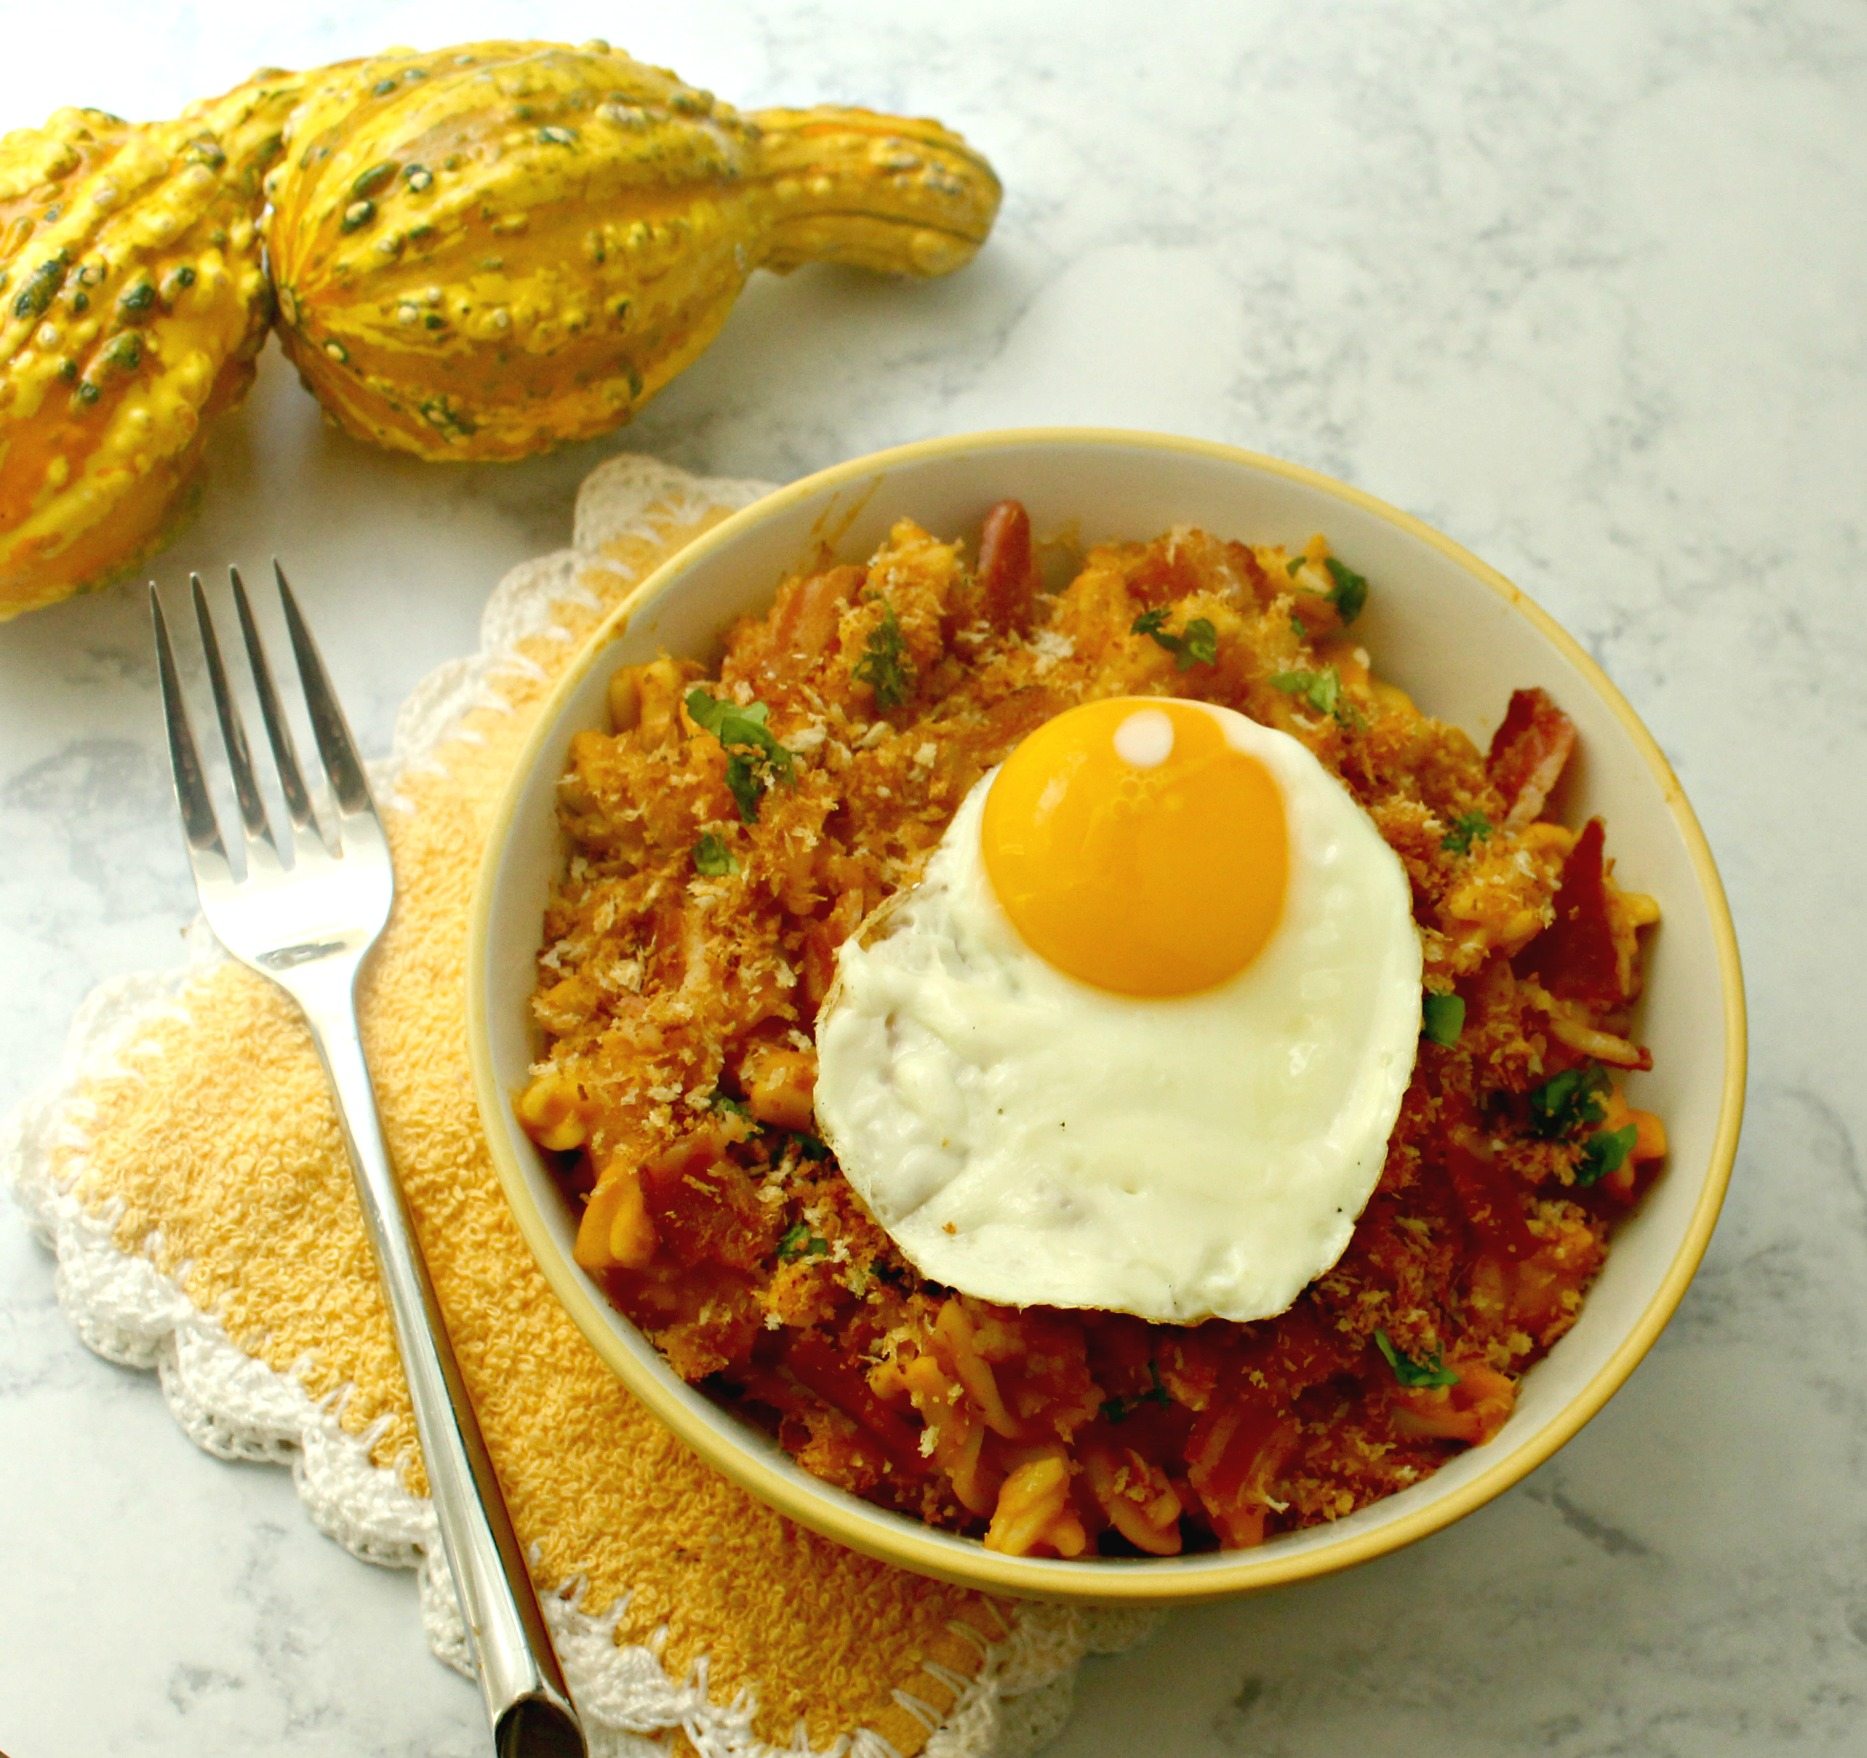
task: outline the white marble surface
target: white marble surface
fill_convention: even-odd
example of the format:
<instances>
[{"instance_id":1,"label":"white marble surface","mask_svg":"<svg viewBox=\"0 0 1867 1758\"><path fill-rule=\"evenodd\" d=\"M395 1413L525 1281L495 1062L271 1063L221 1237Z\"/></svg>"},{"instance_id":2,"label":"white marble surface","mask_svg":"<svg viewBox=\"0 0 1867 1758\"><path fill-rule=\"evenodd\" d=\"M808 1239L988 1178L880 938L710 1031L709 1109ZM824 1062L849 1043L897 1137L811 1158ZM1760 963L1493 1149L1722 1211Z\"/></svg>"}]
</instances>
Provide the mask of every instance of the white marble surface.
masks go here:
<instances>
[{"instance_id":1,"label":"white marble surface","mask_svg":"<svg viewBox=\"0 0 1867 1758\"><path fill-rule=\"evenodd\" d=\"M1530 1482L1449 1533L1352 1576L1177 1618L1148 1652L1089 1668L1062 1754L1658 1758L1867 1753L1867 1209L1860 1058L1867 643L1856 602L1867 557L1867 11L1844 0L1393 3L1086 4L948 0L936 7L728 0L634 10L562 0L538 28L571 39L604 32L741 102L831 97L940 114L992 153L1009 187L1000 233L976 267L949 283L908 289L823 271L754 287L710 356L662 397L628 438L698 469L777 478L897 439L1016 420L1104 421L1223 437L1324 467L1429 517L1502 567L1593 644L1677 761L1723 864L1748 958L1755 1049L1751 1120L1725 1220L1677 1321L1611 1409ZM151 1383L87 1356L54 1306L48 1264L9 1214L0 1220L0 1748L16 1757L478 1754L476 1699L422 1650L410 1579L358 1565L311 1530L281 1472L216 1464L180 1438ZM170 813L140 596L118 590L0 630L0 1104L48 1076L69 1011L99 977L172 958L191 897ZM442 470L383 460L327 433L275 358L254 403L217 444L207 509L158 570L288 556L361 731L380 744L399 696L428 666L470 646L479 605L504 567L564 539L572 484L607 447L500 471ZM515 30L520 12L476 1L262 6L14 8L0 53L0 127L37 120L58 100L157 115L255 66Z\"/></svg>"}]
</instances>

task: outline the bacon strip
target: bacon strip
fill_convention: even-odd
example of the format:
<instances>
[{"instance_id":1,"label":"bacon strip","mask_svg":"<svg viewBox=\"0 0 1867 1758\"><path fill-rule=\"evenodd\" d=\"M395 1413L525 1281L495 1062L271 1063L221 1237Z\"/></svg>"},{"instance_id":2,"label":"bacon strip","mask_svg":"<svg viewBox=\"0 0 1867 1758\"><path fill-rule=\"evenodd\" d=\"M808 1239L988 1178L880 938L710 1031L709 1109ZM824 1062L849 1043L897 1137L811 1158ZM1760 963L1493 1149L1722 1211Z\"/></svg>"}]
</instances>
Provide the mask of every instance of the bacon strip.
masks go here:
<instances>
[{"instance_id":1,"label":"bacon strip","mask_svg":"<svg viewBox=\"0 0 1867 1758\"><path fill-rule=\"evenodd\" d=\"M1296 1448L1302 1431L1293 1419L1278 1415L1274 1406L1252 1398L1243 1383L1237 1380L1196 1421L1187 1443L1188 1479L1227 1546L1244 1549L1262 1542L1266 1533L1271 1485Z\"/></svg>"},{"instance_id":2,"label":"bacon strip","mask_svg":"<svg viewBox=\"0 0 1867 1758\"><path fill-rule=\"evenodd\" d=\"M1544 690L1533 688L1513 692L1505 717L1492 738L1487 758L1487 775L1506 801L1506 826L1519 826L1537 819L1577 744L1575 724Z\"/></svg>"},{"instance_id":3,"label":"bacon strip","mask_svg":"<svg viewBox=\"0 0 1867 1758\"><path fill-rule=\"evenodd\" d=\"M832 1346L826 1338L814 1332L798 1332L784 1349L784 1365L801 1383L825 1403L845 1414L872 1439L897 1466L918 1470L922 1466L918 1429L878 1398L851 1357Z\"/></svg>"},{"instance_id":4,"label":"bacon strip","mask_svg":"<svg viewBox=\"0 0 1867 1758\"><path fill-rule=\"evenodd\" d=\"M779 587L767 620L767 650L761 669L763 676L778 684L800 681L831 649L842 613L866 583L866 569L845 565L785 581Z\"/></svg>"},{"instance_id":5,"label":"bacon strip","mask_svg":"<svg viewBox=\"0 0 1867 1758\"><path fill-rule=\"evenodd\" d=\"M1555 920L1530 943L1521 956L1520 970L1542 982L1552 995L1602 1011L1622 1006L1631 998L1624 993L1607 891L1604 824L1598 817L1585 825L1565 861L1555 901Z\"/></svg>"},{"instance_id":6,"label":"bacon strip","mask_svg":"<svg viewBox=\"0 0 1867 1758\"><path fill-rule=\"evenodd\" d=\"M1035 563L1030 519L1026 508L1016 500L1004 500L989 509L982 526L977 574L987 619L999 629L1023 628L1029 622L1032 604L1039 583Z\"/></svg>"},{"instance_id":7,"label":"bacon strip","mask_svg":"<svg viewBox=\"0 0 1867 1758\"><path fill-rule=\"evenodd\" d=\"M1445 1172L1461 1206L1460 1218L1472 1249L1481 1249L1486 1238L1495 1239L1512 1258L1533 1250L1536 1243L1525 1218L1521 1192L1511 1171L1498 1165L1487 1139L1474 1126L1462 1124L1451 1127L1441 1156Z\"/></svg>"}]
</instances>

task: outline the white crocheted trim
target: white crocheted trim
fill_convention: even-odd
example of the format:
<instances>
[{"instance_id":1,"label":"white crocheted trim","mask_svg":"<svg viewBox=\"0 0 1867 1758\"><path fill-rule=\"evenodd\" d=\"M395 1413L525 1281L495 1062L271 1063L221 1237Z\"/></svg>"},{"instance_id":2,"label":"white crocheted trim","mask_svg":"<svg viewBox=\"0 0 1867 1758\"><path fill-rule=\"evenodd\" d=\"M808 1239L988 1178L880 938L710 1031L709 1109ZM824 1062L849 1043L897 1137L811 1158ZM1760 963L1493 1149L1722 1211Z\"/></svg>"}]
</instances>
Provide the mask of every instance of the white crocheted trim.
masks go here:
<instances>
[{"instance_id":1,"label":"white crocheted trim","mask_svg":"<svg viewBox=\"0 0 1867 1758\"><path fill-rule=\"evenodd\" d=\"M352 1437L339 1424L344 1392L314 1400L297 1372L279 1374L244 1352L147 1257L117 1248L114 1212L87 1213L76 1195L93 1118L83 1091L98 1080L136 1071L138 1041L159 1018L185 1017L188 984L225 955L197 922L188 965L101 984L77 1013L62 1066L48 1091L0 1124L0 1179L10 1183L56 1259L56 1295L84 1343L110 1361L157 1372L166 1403L189 1438L217 1457L287 1465L314 1524L357 1556L380 1565L417 1570L422 1621L432 1651L460 1671L470 1670L466 1641L428 1502L370 1459L375 1431ZM581 575L611 566L599 546L620 537L650 538L765 493L764 483L696 478L651 458L625 454L596 469L577 496L573 547L518 567L503 580L485 608L478 654L441 666L416 687L399 713L391 757L375 771L379 797L392 809L409 809L396 784L406 772L441 768L437 751L469 709L504 707L495 679L532 666L516 649L526 638L572 638L556 621L564 605L597 606ZM619 1646L613 1634L626 1600L597 1617L583 1609L579 1581L548 1597L545 1614L598 1758L646 1758L663 1750L655 1736L680 1728L703 1758L769 1758L814 1752L801 1728L786 1747L772 1748L753 1734L755 1699L713 1700L704 1657L680 1680L663 1663L664 1630L642 1644ZM949 1677L959 1696L944 1717L902 1692L896 1700L929 1724L928 1758L1026 1758L1060 1730L1069 1716L1076 1666L1086 1652L1113 1652L1146 1639L1155 1616L1024 1604L1010 1609L1011 1634L990 1648L977 1678ZM890 1742L866 1727L839 1739L815 1758L899 1758ZM75 1171L61 1184L54 1168L61 1161Z\"/></svg>"}]
</instances>

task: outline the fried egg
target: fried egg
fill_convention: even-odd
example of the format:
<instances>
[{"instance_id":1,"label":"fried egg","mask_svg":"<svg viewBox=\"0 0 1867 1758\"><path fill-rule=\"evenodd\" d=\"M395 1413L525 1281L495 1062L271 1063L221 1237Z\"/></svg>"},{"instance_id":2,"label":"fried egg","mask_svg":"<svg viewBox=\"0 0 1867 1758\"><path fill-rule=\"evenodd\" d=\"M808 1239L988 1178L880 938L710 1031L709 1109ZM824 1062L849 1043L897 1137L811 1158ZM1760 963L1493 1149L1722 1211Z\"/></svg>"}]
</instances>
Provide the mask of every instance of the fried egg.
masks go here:
<instances>
[{"instance_id":1,"label":"fried egg","mask_svg":"<svg viewBox=\"0 0 1867 1758\"><path fill-rule=\"evenodd\" d=\"M1224 708L1176 699L1126 698L1082 703L1039 727L968 793L917 883L844 944L818 1023L817 1120L852 1186L908 1259L930 1279L995 1303L1117 1310L1164 1323L1268 1318L1338 1260L1377 1181L1418 1047L1422 962L1405 868L1346 789L1299 741Z\"/></svg>"}]
</instances>

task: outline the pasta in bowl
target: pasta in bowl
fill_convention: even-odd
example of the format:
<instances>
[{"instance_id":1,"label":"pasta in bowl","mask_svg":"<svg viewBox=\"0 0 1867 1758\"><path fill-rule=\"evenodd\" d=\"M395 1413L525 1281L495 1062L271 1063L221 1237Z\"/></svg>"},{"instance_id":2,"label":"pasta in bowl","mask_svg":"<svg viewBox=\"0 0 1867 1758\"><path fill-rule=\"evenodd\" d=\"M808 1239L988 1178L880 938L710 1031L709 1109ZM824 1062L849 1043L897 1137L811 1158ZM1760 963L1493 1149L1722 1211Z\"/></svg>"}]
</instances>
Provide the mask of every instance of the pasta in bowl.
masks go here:
<instances>
[{"instance_id":1,"label":"pasta in bowl","mask_svg":"<svg viewBox=\"0 0 1867 1758\"><path fill-rule=\"evenodd\" d=\"M1571 643L1479 564L1395 513L1291 468L1191 442L1063 432L937 442L831 471L747 509L650 580L546 709L482 879L473 956L475 1056L489 1135L520 1219L555 1288L624 1379L708 1457L799 1518L893 1560L994 1588L1095 1598L1189 1597L1266 1585L1370 1556L1455 1517L1529 1469L1600 1405L1664 1322L1710 1232L1736 1136L1743 1035L1734 946L1704 844L1649 739ZM1314 838L1338 794L1395 871L1414 960L1350 967L1333 1015L1319 982L1280 994L1273 949L1159 996L1103 992L1152 977L1072 976L1071 1035L1110 1030L1084 1079L1032 1029L1007 1030L990 1068L1035 1071L1011 1103L985 1107L940 1184L933 1153L864 1143L860 1118L889 1069L835 1061L826 1010L863 991L863 962L925 937L943 884L938 946L965 945L966 855L982 846L1003 902L1007 855L966 814L1024 742L1104 704L1124 724L1166 704L1191 752L1209 715L1249 723L1224 761L1276 770L1291 825L1283 924L1351 843ZM1224 842L1241 812L1193 813L1196 843L1178 868L1157 825L1136 842L1135 885L1163 884L1144 970L1207 957L1265 838ZM1364 1120L1303 1182L1278 1173L1315 1127L1259 1166L1217 1102L1256 1034L1267 1066L1310 1066L1347 1043L1315 1116ZM1156 1074L1096 1111L1126 1065L1165 1064L1168 1029L1217 997L1214 1068L1136 1131ZM1036 918L1008 979L1028 999L1084 906L1052 857L1032 864ZM1127 1129L1137 1166L1090 1202L1098 1141ZM1371 1026L1375 978L1408 1006L1406 1059ZM937 1029L913 1054L958 1092L983 1091L977 1068L941 1069ZM976 1023L1005 973L980 954L961 1014ZM1089 1139L1060 1172L1029 1122ZM1118 915L1078 937L1092 963L1131 933ZM1386 1081L1390 1110L1355 1104Z\"/></svg>"}]
</instances>

